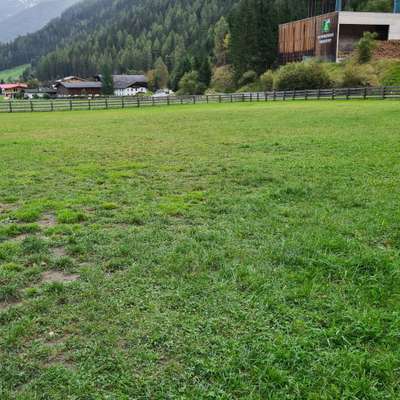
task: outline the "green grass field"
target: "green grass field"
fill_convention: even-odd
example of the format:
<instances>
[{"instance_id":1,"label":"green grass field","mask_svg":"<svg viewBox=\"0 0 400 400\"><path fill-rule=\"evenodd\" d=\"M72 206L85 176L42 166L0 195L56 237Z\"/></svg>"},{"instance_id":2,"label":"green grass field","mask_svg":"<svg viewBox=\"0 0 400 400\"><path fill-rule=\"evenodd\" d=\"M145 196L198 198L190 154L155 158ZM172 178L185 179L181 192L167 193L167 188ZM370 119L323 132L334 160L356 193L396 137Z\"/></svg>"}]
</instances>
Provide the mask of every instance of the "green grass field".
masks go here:
<instances>
[{"instance_id":1,"label":"green grass field","mask_svg":"<svg viewBox=\"0 0 400 400\"><path fill-rule=\"evenodd\" d=\"M0 117L0 392L1 400L132 399L400 399L400 166L399 103L394 101L302 102L287 103L224 104L107 111L4 115Z\"/></svg>"},{"instance_id":2,"label":"green grass field","mask_svg":"<svg viewBox=\"0 0 400 400\"><path fill-rule=\"evenodd\" d=\"M25 64L14 68L0 71L0 81L3 80L7 82L8 81L16 80L21 76L25 69L29 67L29 64Z\"/></svg>"}]
</instances>

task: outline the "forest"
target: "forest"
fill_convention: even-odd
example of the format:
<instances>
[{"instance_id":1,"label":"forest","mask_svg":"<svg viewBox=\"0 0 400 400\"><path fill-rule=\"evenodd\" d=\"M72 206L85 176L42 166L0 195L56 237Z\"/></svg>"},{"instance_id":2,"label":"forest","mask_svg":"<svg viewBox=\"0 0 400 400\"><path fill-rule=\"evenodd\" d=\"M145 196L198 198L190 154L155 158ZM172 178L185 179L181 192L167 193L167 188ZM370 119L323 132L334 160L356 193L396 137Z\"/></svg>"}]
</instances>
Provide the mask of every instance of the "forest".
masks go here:
<instances>
[{"instance_id":1,"label":"forest","mask_svg":"<svg viewBox=\"0 0 400 400\"><path fill-rule=\"evenodd\" d=\"M191 91L200 92L210 85L213 70L217 74L217 78L223 81L226 75L233 75L237 86L247 71L253 71L258 75L275 66L277 57L277 33L279 23L307 16L307 0L113 0L87 0L70 8L61 16L36 33L21 37L8 44L0 45L0 70L28 63L33 66L24 75L25 79L36 78L42 81L49 81L67 75L93 76L106 67L117 73L146 73L155 87L169 86L176 90L184 77L183 85L194 86ZM353 0L350 9L390 11L391 0Z\"/></svg>"}]
</instances>

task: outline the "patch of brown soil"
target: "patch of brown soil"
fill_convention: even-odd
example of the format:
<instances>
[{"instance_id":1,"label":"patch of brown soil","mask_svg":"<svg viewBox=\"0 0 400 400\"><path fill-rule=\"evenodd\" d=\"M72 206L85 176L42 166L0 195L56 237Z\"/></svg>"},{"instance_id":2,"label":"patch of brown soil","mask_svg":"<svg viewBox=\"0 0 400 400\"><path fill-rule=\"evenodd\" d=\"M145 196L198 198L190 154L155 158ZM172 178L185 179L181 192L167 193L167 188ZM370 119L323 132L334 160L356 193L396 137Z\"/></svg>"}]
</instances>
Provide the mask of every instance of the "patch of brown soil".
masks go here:
<instances>
[{"instance_id":1,"label":"patch of brown soil","mask_svg":"<svg viewBox=\"0 0 400 400\"><path fill-rule=\"evenodd\" d=\"M60 247L53 248L51 251L53 255L53 256L58 257L65 257L67 255L66 251L64 247L60 246Z\"/></svg>"},{"instance_id":2,"label":"patch of brown soil","mask_svg":"<svg viewBox=\"0 0 400 400\"><path fill-rule=\"evenodd\" d=\"M25 233L14 237L12 240L14 241L21 242L26 239L31 235Z\"/></svg>"},{"instance_id":3,"label":"patch of brown soil","mask_svg":"<svg viewBox=\"0 0 400 400\"><path fill-rule=\"evenodd\" d=\"M56 226L57 223L56 218L53 214L47 213L43 215L41 219L37 222L39 226L43 229L50 228Z\"/></svg>"},{"instance_id":4,"label":"patch of brown soil","mask_svg":"<svg viewBox=\"0 0 400 400\"><path fill-rule=\"evenodd\" d=\"M79 279L80 277L79 275L75 274L66 274L62 272L58 271L47 271L43 273L42 272L41 281L43 283L56 283L73 282Z\"/></svg>"},{"instance_id":5,"label":"patch of brown soil","mask_svg":"<svg viewBox=\"0 0 400 400\"><path fill-rule=\"evenodd\" d=\"M0 203L0 214L5 213L12 211L16 209L16 206L14 205L2 203Z\"/></svg>"},{"instance_id":6,"label":"patch of brown soil","mask_svg":"<svg viewBox=\"0 0 400 400\"><path fill-rule=\"evenodd\" d=\"M12 300L0 302L0 312L3 311L5 311L10 308L14 306L18 305L22 303L22 301L19 301L15 299L13 300Z\"/></svg>"},{"instance_id":7,"label":"patch of brown soil","mask_svg":"<svg viewBox=\"0 0 400 400\"><path fill-rule=\"evenodd\" d=\"M374 51L374 58L379 59L400 59L400 41L396 40L392 40L394 41L379 41L377 46L375 50Z\"/></svg>"}]
</instances>

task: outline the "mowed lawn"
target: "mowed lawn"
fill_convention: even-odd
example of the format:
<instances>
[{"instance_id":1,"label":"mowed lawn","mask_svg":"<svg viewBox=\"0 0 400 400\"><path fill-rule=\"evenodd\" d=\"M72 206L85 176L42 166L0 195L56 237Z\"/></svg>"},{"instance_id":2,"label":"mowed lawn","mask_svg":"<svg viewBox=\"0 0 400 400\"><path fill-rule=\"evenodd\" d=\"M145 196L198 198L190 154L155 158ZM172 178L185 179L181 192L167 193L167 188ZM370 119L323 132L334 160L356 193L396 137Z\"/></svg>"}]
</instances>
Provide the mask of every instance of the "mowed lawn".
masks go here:
<instances>
[{"instance_id":1,"label":"mowed lawn","mask_svg":"<svg viewBox=\"0 0 400 400\"><path fill-rule=\"evenodd\" d=\"M395 101L302 102L179 106L128 110L0 115L0 396L1 400L132 399L400 399L400 103Z\"/></svg>"}]
</instances>

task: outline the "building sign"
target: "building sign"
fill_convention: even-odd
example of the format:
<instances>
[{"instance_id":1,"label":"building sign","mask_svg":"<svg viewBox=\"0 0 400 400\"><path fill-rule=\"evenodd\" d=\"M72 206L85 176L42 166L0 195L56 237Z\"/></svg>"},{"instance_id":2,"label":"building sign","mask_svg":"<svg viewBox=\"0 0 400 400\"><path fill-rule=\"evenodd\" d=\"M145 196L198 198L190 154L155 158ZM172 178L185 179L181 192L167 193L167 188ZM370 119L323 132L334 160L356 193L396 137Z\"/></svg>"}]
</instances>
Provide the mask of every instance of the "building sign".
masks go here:
<instances>
[{"instance_id":1,"label":"building sign","mask_svg":"<svg viewBox=\"0 0 400 400\"><path fill-rule=\"evenodd\" d=\"M318 36L318 39L320 44L324 44L331 43L335 35L332 31L331 33L332 27L332 23L331 19L326 19L322 21L321 26L321 32L322 34Z\"/></svg>"},{"instance_id":2,"label":"building sign","mask_svg":"<svg viewBox=\"0 0 400 400\"><path fill-rule=\"evenodd\" d=\"M323 34L327 34L327 33L331 32L332 26L332 24L331 19L326 19L322 21L321 31Z\"/></svg>"}]
</instances>

